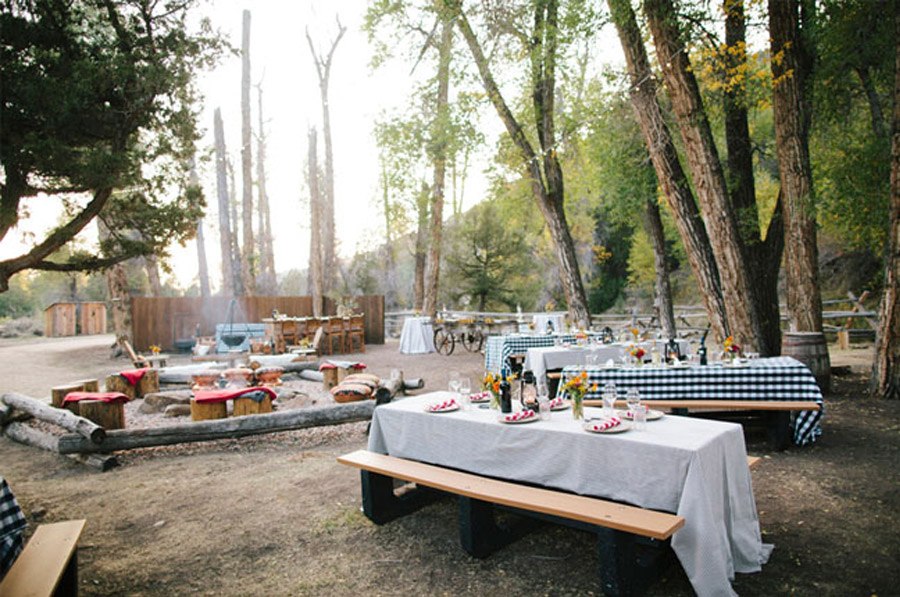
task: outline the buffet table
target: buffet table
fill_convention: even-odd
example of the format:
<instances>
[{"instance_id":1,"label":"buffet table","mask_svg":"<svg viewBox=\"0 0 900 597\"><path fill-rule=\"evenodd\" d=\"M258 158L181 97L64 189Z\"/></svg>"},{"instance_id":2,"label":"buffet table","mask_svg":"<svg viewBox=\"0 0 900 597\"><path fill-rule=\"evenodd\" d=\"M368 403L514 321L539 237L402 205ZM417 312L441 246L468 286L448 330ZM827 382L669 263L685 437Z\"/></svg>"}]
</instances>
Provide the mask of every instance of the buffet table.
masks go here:
<instances>
[{"instance_id":1,"label":"buffet table","mask_svg":"<svg viewBox=\"0 0 900 597\"><path fill-rule=\"evenodd\" d=\"M435 352L434 339L434 331L429 317L407 317L404 321L400 339L400 352L404 354L419 354Z\"/></svg>"},{"instance_id":2,"label":"buffet table","mask_svg":"<svg viewBox=\"0 0 900 597\"><path fill-rule=\"evenodd\" d=\"M651 509L677 513L685 518L685 526L673 535L671 545L698 595L734 595L730 582L736 572L759 572L772 548L762 543L741 426L732 423L674 416L646 423L646 429L606 435L587 433L569 410L553 412L550 419L521 424L499 423L497 411L473 407L441 414L426 412L427 405L450 398L448 392L438 392L404 399L378 407L373 414L368 450L488 476L619 501ZM585 417L599 414L599 409L585 408Z\"/></svg>"}]
</instances>

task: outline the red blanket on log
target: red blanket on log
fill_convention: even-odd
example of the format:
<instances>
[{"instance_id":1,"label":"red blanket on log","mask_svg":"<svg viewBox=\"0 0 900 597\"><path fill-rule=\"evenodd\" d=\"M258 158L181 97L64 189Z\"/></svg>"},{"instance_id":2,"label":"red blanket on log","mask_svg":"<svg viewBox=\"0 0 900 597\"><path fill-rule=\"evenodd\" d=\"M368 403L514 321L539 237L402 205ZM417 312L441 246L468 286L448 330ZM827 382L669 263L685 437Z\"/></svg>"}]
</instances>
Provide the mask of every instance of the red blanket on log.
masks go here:
<instances>
[{"instance_id":1,"label":"red blanket on log","mask_svg":"<svg viewBox=\"0 0 900 597\"><path fill-rule=\"evenodd\" d=\"M131 399L126 395L119 392L88 392L78 391L68 393L64 398L63 403L76 402L87 400L94 400L108 403L115 402L127 402Z\"/></svg>"},{"instance_id":2,"label":"red blanket on log","mask_svg":"<svg viewBox=\"0 0 900 597\"><path fill-rule=\"evenodd\" d=\"M252 398L256 398L255 393L259 396L259 402L264 398L263 394L267 395L274 400L277 396L274 391L266 387L246 387L248 388L198 391L194 392L194 400L199 403L224 402L228 400L245 396Z\"/></svg>"},{"instance_id":3,"label":"red blanket on log","mask_svg":"<svg viewBox=\"0 0 900 597\"><path fill-rule=\"evenodd\" d=\"M119 374L121 376L132 386L136 386L149 369L134 369L132 370L121 371Z\"/></svg>"}]
</instances>

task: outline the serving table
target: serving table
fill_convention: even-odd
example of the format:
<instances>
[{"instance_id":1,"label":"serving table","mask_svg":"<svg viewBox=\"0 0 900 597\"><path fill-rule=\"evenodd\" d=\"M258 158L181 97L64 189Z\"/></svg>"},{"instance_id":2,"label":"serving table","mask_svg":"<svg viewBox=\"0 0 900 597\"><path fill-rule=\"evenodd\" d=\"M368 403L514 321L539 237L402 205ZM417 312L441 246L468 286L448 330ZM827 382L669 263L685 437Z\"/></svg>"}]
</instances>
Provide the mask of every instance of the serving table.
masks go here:
<instances>
[{"instance_id":1,"label":"serving table","mask_svg":"<svg viewBox=\"0 0 900 597\"><path fill-rule=\"evenodd\" d=\"M736 572L757 572L767 560L772 547L762 543L741 426L732 423L670 415L646 424L646 430L604 435L588 433L568 410L552 413L550 420L518 424L499 423L498 412L475 407L439 414L424 411L427 405L450 398L448 392L435 392L386 404L375 408L368 447L371 451L492 477L618 501L650 509L676 513L685 518L685 525L672 536L671 545L698 595L734 595L730 582ZM599 414L599 409L585 408L586 417Z\"/></svg>"},{"instance_id":2,"label":"serving table","mask_svg":"<svg viewBox=\"0 0 900 597\"><path fill-rule=\"evenodd\" d=\"M509 366L508 359L511 355L520 354L524 355L530 347L552 347L558 343L576 344L575 334L558 332L553 334L515 334L488 336L485 346L485 370L494 373L509 373ZM596 335L589 332L588 336Z\"/></svg>"},{"instance_id":3,"label":"serving table","mask_svg":"<svg viewBox=\"0 0 900 597\"><path fill-rule=\"evenodd\" d=\"M788 401L815 401L821 408L817 411L799 411L795 417L793 441L800 446L814 441L821 433L820 421L824 415L824 400L814 377L806 365L791 357L780 356L753 360L738 366L730 366L719 363L707 366L692 366L678 367L664 366L654 367L646 365L638 367L574 366L563 368L560 386L584 370L588 376L588 387L597 386L596 390L589 391L585 399L601 399L603 385L614 381L618 393L623 398L627 389L636 388L640 391L642 400L651 401L655 399L761 401L771 400Z\"/></svg>"},{"instance_id":4,"label":"serving table","mask_svg":"<svg viewBox=\"0 0 900 597\"><path fill-rule=\"evenodd\" d=\"M400 339L400 352L404 354L419 354L435 352L434 339L434 331L429 317L407 317L404 321Z\"/></svg>"},{"instance_id":5,"label":"serving table","mask_svg":"<svg viewBox=\"0 0 900 597\"><path fill-rule=\"evenodd\" d=\"M589 354L596 355L600 360L600 364L604 363L611 359L618 364L625 352L632 344L617 342L606 344L583 346L551 346L528 348L524 364L524 370L531 370L537 378L542 378L550 371L560 370L567 366L585 365ZM660 354L664 353L668 341L662 340L641 341L634 345L641 347L648 353L645 358L650 358L649 353L654 342ZM688 354L689 345L686 340L677 340L681 354Z\"/></svg>"}]
</instances>

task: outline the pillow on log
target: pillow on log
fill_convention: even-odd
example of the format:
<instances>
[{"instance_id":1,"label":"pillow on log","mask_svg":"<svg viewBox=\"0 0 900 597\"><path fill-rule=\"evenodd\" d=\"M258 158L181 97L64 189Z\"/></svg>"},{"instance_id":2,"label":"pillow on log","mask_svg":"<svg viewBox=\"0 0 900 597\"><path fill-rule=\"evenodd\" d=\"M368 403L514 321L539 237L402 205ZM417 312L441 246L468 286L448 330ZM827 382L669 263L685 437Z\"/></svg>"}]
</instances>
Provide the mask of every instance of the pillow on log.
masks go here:
<instances>
[{"instance_id":1,"label":"pillow on log","mask_svg":"<svg viewBox=\"0 0 900 597\"><path fill-rule=\"evenodd\" d=\"M365 385L373 389L377 388L379 384L378 378L374 376L368 376L352 374L345 377L342 381L342 383L351 383Z\"/></svg>"},{"instance_id":2,"label":"pillow on log","mask_svg":"<svg viewBox=\"0 0 900 597\"><path fill-rule=\"evenodd\" d=\"M88 400L99 401L108 403L113 402L127 402L131 400L127 395L119 392L91 392L77 391L68 393L63 400L64 403L78 402L84 400Z\"/></svg>"},{"instance_id":3,"label":"pillow on log","mask_svg":"<svg viewBox=\"0 0 900 597\"><path fill-rule=\"evenodd\" d=\"M363 400L370 398L373 390L366 385L351 383L342 383L330 390L335 401L340 403Z\"/></svg>"},{"instance_id":4,"label":"pillow on log","mask_svg":"<svg viewBox=\"0 0 900 597\"><path fill-rule=\"evenodd\" d=\"M329 369L336 369L337 365L334 364L329 362L326 362L319 365L319 371L323 371Z\"/></svg>"}]
</instances>

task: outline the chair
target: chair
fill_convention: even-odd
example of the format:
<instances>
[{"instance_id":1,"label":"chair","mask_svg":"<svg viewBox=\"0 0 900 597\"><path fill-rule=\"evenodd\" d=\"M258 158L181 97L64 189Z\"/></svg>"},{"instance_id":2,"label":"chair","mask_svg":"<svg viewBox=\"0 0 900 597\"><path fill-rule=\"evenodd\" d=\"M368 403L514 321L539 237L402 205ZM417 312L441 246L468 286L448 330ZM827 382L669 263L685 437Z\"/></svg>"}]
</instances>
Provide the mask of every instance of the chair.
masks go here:
<instances>
[{"instance_id":1,"label":"chair","mask_svg":"<svg viewBox=\"0 0 900 597\"><path fill-rule=\"evenodd\" d=\"M337 352L339 353L343 351L345 341L344 326L343 318L334 316L334 317L321 318L323 321L323 327L325 331L325 348L328 355L335 354L335 343L337 346Z\"/></svg>"},{"instance_id":2,"label":"chair","mask_svg":"<svg viewBox=\"0 0 900 597\"><path fill-rule=\"evenodd\" d=\"M161 367L165 367L168 359L168 355L162 354L153 355L149 357L137 354L128 340L122 339L120 343L130 358L135 368L149 368L154 366L155 364Z\"/></svg>"},{"instance_id":3,"label":"chair","mask_svg":"<svg viewBox=\"0 0 900 597\"><path fill-rule=\"evenodd\" d=\"M310 356L317 356L321 354L325 331L323 327L317 327L311 343L309 347L298 346L290 347L289 352L300 357L301 355L305 359Z\"/></svg>"},{"instance_id":4,"label":"chair","mask_svg":"<svg viewBox=\"0 0 900 597\"><path fill-rule=\"evenodd\" d=\"M361 313L360 315L351 315L345 322L345 352L350 353L354 352L354 340L358 340L360 352L365 353L365 343L364 339L365 333L364 317Z\"/></svg>"}]
</instances>

